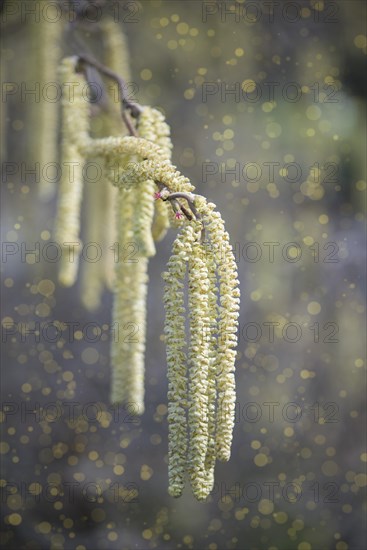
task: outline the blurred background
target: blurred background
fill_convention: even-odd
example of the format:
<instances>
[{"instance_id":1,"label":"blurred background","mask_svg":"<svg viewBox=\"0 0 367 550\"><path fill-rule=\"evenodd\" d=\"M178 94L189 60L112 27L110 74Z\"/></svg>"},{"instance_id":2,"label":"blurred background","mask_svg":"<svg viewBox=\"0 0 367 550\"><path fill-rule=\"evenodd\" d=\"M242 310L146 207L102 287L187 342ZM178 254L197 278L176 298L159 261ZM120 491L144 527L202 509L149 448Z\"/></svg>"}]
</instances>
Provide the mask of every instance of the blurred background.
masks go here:
<instances>
[{"instance_id":1,"label":"blurred background","mask_svg":"<svg viewBox=\"0 0 367 550\"><path fill-rule=\"evenodd\" d=\"M366 7L363 1L241 2L159 1L10 1L2 2L1 74L2 236L2 434L1 451L2 547L33 549L137 549L362 550L365 546L365 499L367 455L365 441L365 303L366 237L365 231L366 71ZM189 487L178 501L167 495L167 391L162 277L176 232L171 228L149 265L148 319L146 361L146 412L139 418L130 407L112 408L109 403L111 319L112 295L106 291L99 309L92 315L80 304L80 282L68 290L57 285L57 262L50 247L57 202L52 186L47 200L39 199L39 180L58 180L42 170L42 162L57 161L60 138L60 99L46 83L55 82L55 70L63 56L88 51L101 60L104 53L99 24L108 18L125 31L130 47L132 99L162 109L172 130L174 163L222 213L236 254L241 286L241 310L236 378L237 384L236 420L231 461L216 467L214 493L204 502L196 502ZM40 43L38 30L47 22L49 39Z\"/></svg>"}]
</instances>

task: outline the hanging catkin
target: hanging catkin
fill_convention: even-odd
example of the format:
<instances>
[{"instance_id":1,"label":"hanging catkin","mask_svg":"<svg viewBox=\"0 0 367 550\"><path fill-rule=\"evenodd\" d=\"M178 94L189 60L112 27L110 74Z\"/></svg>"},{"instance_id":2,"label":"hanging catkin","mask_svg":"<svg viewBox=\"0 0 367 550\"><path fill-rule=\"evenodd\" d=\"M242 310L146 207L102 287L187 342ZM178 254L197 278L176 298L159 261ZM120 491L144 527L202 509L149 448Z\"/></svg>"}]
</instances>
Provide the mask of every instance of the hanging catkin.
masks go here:
<instances>
[{"instance_id":1,"label":"hanging catkin","mask_svg":"<svg viewBox=\"0 0 367 550\"><path fill-rule=\"evenodd\" d=\"M129 61L130 57L127 41L119 22L115 21L110 17L104 17L101 22L103 45L104 64L116 73L123 76L128 87L131 78ZM112 291L114 287L115 275L114 255L111 250L117 241L117 228L116 211L118 190L106 179L104 179L105 201L102 213L104 232L102 237L103 247L106 252L103 264L105 282L107 287ZM109 136L122 136L126 135L126 129L121 118L121 100L120 93L116 85L110 85L107 88L109 99L109 111L103 121L103 132ZM121 166L127 161L121 157L118 162Z\"/></svg>"},{"instance_id":2,"label":"hanging catkin","mask_svg":"<svg viewBox=\"0 0 367 550\"><path fill-rule=\"evenodd\" d=\"M189 355L188 361L190 374L189 379L189 448L189 470L191 486L196 497L200 499L205 498L211 489L207 485L206 459L209 439L209 389L208 385L210 356L207 332L210 325L210 316L208 295L210 284L208 270L200 242L194 242L189 260L188 286L189 316L190 320Z\"/></svg>"},{"instance_id":3,"label":"hanging catkin","mask_svg":"<svg viewBox=\"0 0 367 550\"><path fill-rule=\"evenodd\" d=\"M67 287L73 285L76 279L81 248L80 233L80 215L83 190L83 176L84 156L79 147L80 143L88 144L89 136L88 132L89 126L89 104L82 94L83 87L86 83L82 74L75 72L77 57L64 59L60 68L60 75L62 84L68 84L67 90L62 99L63 118L62 131L62 174L59 193L56 221L55 237L62 251L59 275L59 282Z\"/></svg>"},{"instance_id":4,"label":"hanging catkin","mask_svg":"<svg viewBox=\"0 0 367 550\"><path fill-rule=\"evenodd\" d=\"M135 245L132 239L132 218L134 210L134 197L132 192L121 190L118 197L118 215L120 211L125 222L119 225L117 260L116 265L116 278L114 294L113 315L113 332L115 336L112 341L111 352L112 370L111 393L111 403L129 402L135 403L135 413L142 414L144 410L144 362L146 317L147 271L147 258L137 256Z\"/></svg>"},{"instance_id":5,"label":"hanging catkin","mask_svg":"<svg viewBox=\"0 0 367 550\"><path fill-rule=\"evenodd\" d=\"M165 285L164 301L166 312L165 335L167 363L168 389L169 460L169 491L171 495L177 497L181 495L184 485L184 481L187 465L188 426L187 421L188 390L185 319L184 282L187 266L191 252L191 248L195 238L192 226L187 226L176 239L173 245L172 254L168 264L168 271L163 274Z\"/></svg>"},{"instance_id":6,"label":"hanging catkin","mask_svg":"<svg viewBox=\"0 0 367 550\"><path fill-rule=\"evenodd\" d=\"M114 290L115 272L115 256L114 252L117 240L117 230L116 207L118 200L118 190L111 183L106 174L106 163L103 157L93 158L93 164L97 166L97 170L101 180L86 183L86 220L84 236L86 245L94 242L100 252L100 258L95 262L89 261L86 257L82 267L81 292L83 305L90 311L94 311L100 306L102 294L105 287ZM104 43L103 52L104 64L118 74L128 75L129 57L126 41L119 24L107 17L101 21L102 38ZM104 136L126 136L126 130L120 115L121 109L117 86L107 86L108 104L108 110L101 110L100 116L93 118L91 122L91 132L93 137L100 138ZM102 91L97 88L102 84L98 82L93 84L102 96ZM119 163L123 164L126 159L119 159Z\"/></svg>"},{"instance_id":7,"label":"hanging catkin","mask_svg":"<svg viewBox=\"0 0 367 550\"><path fill-rule=\"evenodd\" d=\"M131 154L121 177L126 183L119 192L118 211L117 215L119 231L118 240L120 246L131 246L135 248L137 262L125 263L120 258L116 268L115 301L113 319L113 325L118 328L119 342L112 342L113 369L111 398L113 402L129 401L136 403L136 410L141 414L144 409L144 358L146 334L146 300L148 276L147 271L148 263L147 258L155 254L155 247L152 235L152 227L154 211L154 194L155 184L153 179L143 175L139 178L135 176L135 167L139 165ZM145 108L140 117L139 132L143 139L147 137L154 143L162 139L167 156L170 149L170 143L167 137L167 131L161 120L159 125L155 121L159 118L155 109ZM126 342L123 328L126 324L126 318L136 332L136 341ZM109 162L113 164L119 157L114 158L110 155Z\"/></svg>"},{"instance_id":8,"label":"hanging catkin","mask_svg":"<svg viewBox=\"0 0 367 550\"><path fill-rule=\"evenodd\" d=\"M37 128L37 139L32 139L30 151L33 164L39 163L40 175L38 183L39 197L47 202L54 195L56 188L56 180L52 175L52 166L57 160L57 146L58 114L59 101L57 95L57 88L55 84L57 80L57 69L60 58L60 43L64 25L60 19L53 21L46 16L49 6L51 12L53 1L45 0L42 9L42 14L40 19L29 17L29 30L31 34L29 42L35 48L34 57L38 61L29 65L32 71L27 79L29 87L35 89L35 96L30 111L30 124L33 128ZM62 170L65 165L61 164Z\"/></svg>"},{"instance_id":9,"label":"hanging catkin","mask_svg":"<svg viewBox=\"0 0 367 550\"><path fill-rule=\"evenodd\" d=\"M210 236L219 282L219 302L218 339L216 357L216 368L218 392L218 403L216 440L217 456L219 460L229 461L234 422L235 402L235 382L234 375L236 354L239 301L239 293L236 263L234 257L228 234L225 230L223 221L219 213L214 211L215 204L209 203L202 208L203 218Z\"/></svg>"},{"instance_id":10,"label":"hanging catkin","mask_svg":"<svg viewBox=\"0 0 367 550\"><path fill-rule=\"evenodd\" d=\"M170 129L164 118L163 114L156 109L149 107L145 107L143 112L140 117L138 126L139 134L146 139L155 143L161 148L161 160L171 160L172 148L172 142L170 136ZM170 224L171 209L169 203L159 200L155 201L154 217L152 227L152 236L155 242L162 240L165 235Z\"/></svg>"}]
</instances>

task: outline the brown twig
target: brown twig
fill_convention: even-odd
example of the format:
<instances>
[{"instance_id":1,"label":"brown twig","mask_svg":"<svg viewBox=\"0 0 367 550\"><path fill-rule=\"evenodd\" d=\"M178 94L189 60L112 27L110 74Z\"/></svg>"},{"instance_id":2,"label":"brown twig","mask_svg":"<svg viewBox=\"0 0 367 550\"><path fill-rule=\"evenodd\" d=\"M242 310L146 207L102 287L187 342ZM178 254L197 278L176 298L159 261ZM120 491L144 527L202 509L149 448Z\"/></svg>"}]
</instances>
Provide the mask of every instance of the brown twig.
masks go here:
<instances>
[{"instance_id":1,"label":"brown twig","mask_svg":"<svg viewBox=\"0 0 367 550\"><path fill-rule=\"evenodd\" d=\"M196 220L201 221L202 225L201 236L201 243L204 243L205 239L205 227L201 215L198 211L195 205L195 201L194 194L190 193L180 192L171 192L169 188L160 182L157 181L155 182L159 187L161 195L163 190L163 196L159 197L164 201L169 200L175 212L181 211L186 217L190 221L194 218L186 208L178 199L181 198L185 199L188 202L190 209Z\"/></svg>"},{"instance_id":2,"label":"brown twig","mask_svg":"<svg viewBox=\"0 0 367 550\"><path fill-rule=\"evenodd\" d=\"M170 193L165 200L172 200L176 199L181 198L185 199L188 203L192 212L197 220L201 220L201 215L197 210L195 206L194 199L194 195L191 193L177 192L173 192L175 193Z\"/></svg>"},{"instance_id":3,"label":"brown twig","mask_svg":"<svg viewBox=\"0 0 367 550\"><path fill-rule=\"evenodd\" d=\"M129 100L126 93L126 81L116 73L93 58L86 54L78 55L79 64L81 65L86 64L91 66L98 70L102 74L116 82L118 87L121 100L121 111L122 117L130 135L137 137L138 133L127 115L126 110L129 110L132 117L134 118L138 118L143 109L138 103L134 103Z\"/></svg>"},{"instance_id":4,"label":"brown twig","mask_svg":"<svg viewBox=\"0 0 367 550\"><path fill-rule=\"evenodd\" d=\"M181 211L190 222L194 218L191 214L181 202L177 200L179 197L174 195L176 194L171 191L171 189L159 181L155 180L155 182L159 189L159 198L164 201L169 200L175 212L176 213ZM181 192L180 197L188 199L187 194Z\"/></svg>"}]
</instances>

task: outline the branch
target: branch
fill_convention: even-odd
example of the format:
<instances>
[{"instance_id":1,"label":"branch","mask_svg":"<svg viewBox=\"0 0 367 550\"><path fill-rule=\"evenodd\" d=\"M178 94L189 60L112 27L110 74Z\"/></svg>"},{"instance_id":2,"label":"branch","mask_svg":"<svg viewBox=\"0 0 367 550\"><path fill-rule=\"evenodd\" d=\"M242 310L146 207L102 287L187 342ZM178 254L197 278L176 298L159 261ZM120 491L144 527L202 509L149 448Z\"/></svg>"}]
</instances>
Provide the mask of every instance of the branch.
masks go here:
<instances>
[{"instance_id":1,"label":"branch","mask_svg":"<svg viewBox=\"0 0 367 550\"><path fill-rule=\"evenodd\" d=\"M202 215L198 211L195 205L195 196L193 193L177 192L170 192L169 188L161 183L162 182L155 182L160 188L160 192L156 194L156 199L161 199L164 201L169 200L176 214L181 211L186 217L190 221L194 218L189 211L176 199L181 198L185 199L188 203L192 213L195 217L195 219L202 222L201 240L202 244L205 240L205 227L202 219Z\"/></svg>"},{"instance_id":2,"label":"branch","mask_svg":"<svg viewBox=\"0 0 367 550\"><path fill-rule=\"evenodd\" d=\"M195 195L191 193L177 192L173 192L175 193L171 193L165 198L162 200L173 200L178 198L182 198L186 200L188 203L192 212L197 220L201 220L201 215L197 210L195 206Z\"/></svg>"},{"instance_id":3,"label":"branch","mask_svg":"<svg viewBox=\"0 0 367 550\"><path fill-rule=\"evenodd\" d=\"M138 133L126 114L126 110L129 110L132 117L134 118L138 118L143 109L138 103L134 103L129 100L125 90L127 88L125 80L113 71L88 55L82 54L78 56L79 66L80 70L83 70L83 64L91 66L98 70L100 73L113 80L117 83L121 100L121 111L122 117L130 135L137 137Z\"/></svg>"}]
</instances>

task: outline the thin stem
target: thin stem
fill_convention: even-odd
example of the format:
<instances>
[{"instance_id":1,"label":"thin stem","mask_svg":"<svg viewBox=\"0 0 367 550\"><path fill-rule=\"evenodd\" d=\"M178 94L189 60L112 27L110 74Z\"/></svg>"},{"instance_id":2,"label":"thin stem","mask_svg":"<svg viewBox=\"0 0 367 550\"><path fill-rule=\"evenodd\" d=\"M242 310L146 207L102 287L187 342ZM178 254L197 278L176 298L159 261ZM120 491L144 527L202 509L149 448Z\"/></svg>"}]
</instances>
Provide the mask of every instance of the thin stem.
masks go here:
<instances>
[{"instance_id":1,"label":"thin stem","mask_svg":"<svg viewBox=\"0 0 367 550\"><path fill-rule=\"evenodd\" d=\"M172 193L169 187L163 184L159 181L155 181L155 182L159 189L161 194L163 190L169 193L161 196L161 200L168 200L170 201L174 211L177 212L181 211L190 222L194 218L191 214L177 198L185 198L190 204L190 195L185 193ZM191 211L195 214L194 210ZM197 212L196 213L200 216ZM196 211L195 207L194 208Z\"/></svg>"},{"instance_id":2,"label":"thin stem","mask_svg":"<svg viewBox=\"0 0 367 550\"><path fill-rule=\"evenodd\" d=\"M190 208L196 219L202 222L201 238L200 238L202 245L205 241L205 227L203 222L202 217L195 206L195 195L191 193L179 192L170 192L169 188L158 181L154 182L157 184L161 193L164 189L169 192L169 195L165 195L161 197L163 201L169 200L175 212L179 211L178 207L190 222L194 218L189 211L176 199L181 198L186 200L189 204Z\"/></svg>"},{"instance_id":3,"label":"thin stem","mask_svg":"<svg viewBox=\"0 0 367 550\"><path fill-rule=\"evenodd\" d=\"M122 117L130 135L137 137L138 134L135 128L132 124L126 113L127 108L133 118L138 118L143 109L138 103L134 103L129 100L126 93L127 86L125 80L116 73L93 58L86 54L82 54L77 56L80 64L86 64L91 66L98 70L100 73L113 80L117 83L121 100L121 109Z\"/></svg>"},{"instance_id":4,"label":"thin stem","mask_svg":"<svg viewBox=\"0 0 367 550\"><path fill-rule=\"evenodd\" d=\"M174 192L169 195L165 200L173 200L178 198L182 198L186 200L188 203L192 212L197 220L201 220L201 215L197 210L195 206L194 199L194 195L191 193L178 192Z\"/></svg>"}]
</instances>

